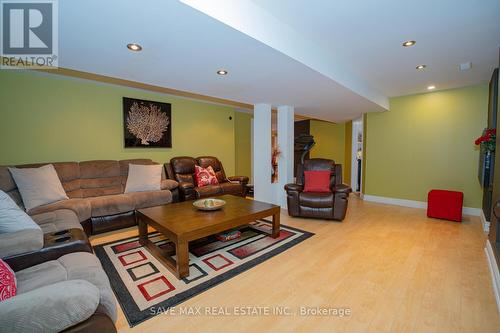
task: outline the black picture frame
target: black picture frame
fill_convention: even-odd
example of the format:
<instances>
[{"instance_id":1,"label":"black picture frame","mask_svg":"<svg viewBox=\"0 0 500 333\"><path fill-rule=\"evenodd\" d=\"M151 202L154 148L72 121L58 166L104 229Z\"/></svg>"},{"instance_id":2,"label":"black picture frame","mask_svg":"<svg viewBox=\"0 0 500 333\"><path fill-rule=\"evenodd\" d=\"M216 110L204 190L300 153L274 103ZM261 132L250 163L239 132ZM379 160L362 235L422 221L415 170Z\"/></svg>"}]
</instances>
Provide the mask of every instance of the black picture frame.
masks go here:
<instances>
[{"instance_id":1,"label":"black picture frame","mask_svg":"<svg viewBox=\"0 0 500 333\"><path fill-rule=\"evenodd\" d=\"M124 145L125 148L172 148L172 128L171 103L167 103L131 98L127 97L123 97L123 113Z\"/></svg>"}]
</instances>

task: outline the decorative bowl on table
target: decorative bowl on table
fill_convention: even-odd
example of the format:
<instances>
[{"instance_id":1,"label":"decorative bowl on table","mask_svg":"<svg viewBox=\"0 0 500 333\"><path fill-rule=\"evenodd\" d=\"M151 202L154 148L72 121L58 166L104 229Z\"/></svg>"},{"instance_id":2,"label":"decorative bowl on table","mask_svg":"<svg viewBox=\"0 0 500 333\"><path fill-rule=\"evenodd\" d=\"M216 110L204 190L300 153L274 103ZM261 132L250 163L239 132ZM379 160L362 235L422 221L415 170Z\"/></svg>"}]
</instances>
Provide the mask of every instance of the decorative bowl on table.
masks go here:
<instances>
[{"instance_id":1,"label":"decorative bowl on table","mask_svg":"<svg viewBox=\"0 0 500 333\"><path fill-rule=\"evenodd\" d=\"M211 211L221 209L226 203L224 200L212 198L207 198L205 199L200 199L193 202L193 206L200 210L207 211Z\"/></svg>"}]
</instances>

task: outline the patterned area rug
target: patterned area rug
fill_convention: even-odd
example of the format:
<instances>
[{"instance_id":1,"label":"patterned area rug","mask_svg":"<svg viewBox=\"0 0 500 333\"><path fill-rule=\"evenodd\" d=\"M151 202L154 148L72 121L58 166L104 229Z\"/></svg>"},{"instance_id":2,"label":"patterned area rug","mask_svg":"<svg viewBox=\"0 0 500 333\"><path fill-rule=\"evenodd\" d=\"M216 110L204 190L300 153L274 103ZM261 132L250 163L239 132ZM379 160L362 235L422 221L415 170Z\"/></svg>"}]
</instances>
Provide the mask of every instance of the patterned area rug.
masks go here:
<instances>
[{"instance_id":1,"label":"patterned area rug","mask_svg":"<svg viewBox=\"0 0 500 333\"><path fill-rule=\"evenodd\" d=\"M190 244L190 273L188 277L179 280L143 247L139 243L137 237L120 240L94 247L95 253L100 260L109 278L120 305L131 327L156 315L152 308L159 307L166 308L174 306L232 277L241 273L286 250L312 236L312 233L286 226L281 226L280 236L274 240L266 234L271 230L271 223L266 220L259 220L242 229L240 238L224 242L219 241L213 236ZM150 233L150 239L163 249L172 253L172 258L175 258L175 246L159 233Z\"/></svg>"}]
</instances>

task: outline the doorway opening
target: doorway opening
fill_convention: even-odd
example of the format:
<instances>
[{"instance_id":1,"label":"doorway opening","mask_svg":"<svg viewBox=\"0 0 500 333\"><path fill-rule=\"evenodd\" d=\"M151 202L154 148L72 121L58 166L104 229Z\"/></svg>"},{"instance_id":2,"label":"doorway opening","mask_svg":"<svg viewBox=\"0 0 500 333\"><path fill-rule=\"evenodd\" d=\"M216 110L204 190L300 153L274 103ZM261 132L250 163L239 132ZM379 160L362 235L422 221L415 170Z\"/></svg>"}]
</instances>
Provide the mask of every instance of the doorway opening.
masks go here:
<instances>
[{"instance_id":1,"label":"doorway opening","mask_svg":"<svg viewBox=\"0 0 500 333\"><path fill-rule=\"evenodd\" d=\"M364 139L363 134L363 117L352 120L352 139L351 166L351 185L353 192L361 194L362 190L362 181L363 149L363 143Z\"/></svg>"}]
</instances>

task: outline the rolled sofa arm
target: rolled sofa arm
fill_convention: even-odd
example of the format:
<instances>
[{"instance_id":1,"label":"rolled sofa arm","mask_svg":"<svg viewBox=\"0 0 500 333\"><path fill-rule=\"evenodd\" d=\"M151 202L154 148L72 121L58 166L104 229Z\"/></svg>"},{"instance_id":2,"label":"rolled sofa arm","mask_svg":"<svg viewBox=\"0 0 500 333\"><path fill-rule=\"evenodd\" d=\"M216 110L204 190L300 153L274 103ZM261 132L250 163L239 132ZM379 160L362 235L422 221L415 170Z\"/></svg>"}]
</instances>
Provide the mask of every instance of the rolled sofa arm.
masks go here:
<instances>
[{"instance_id":1,"label":"rolled sofa arm","mask_svg":"<svg viewBox=\"0 0 500 333\"><path fill-rule=\"evenodd\" d=\"M298 192L302 192L303 190L303 185L292 183L284 185L284 189L288 192L293 191Z\"/></svg>"},{"instance_id":2,"label":"rolled sofa arm","mask_svg":"<svg viewBox=\"0 0 500 333\"><path fill-rule=\"evenodd\" d=\"M100 295L97 287L89 282L82 280L70 280L49 285L20 294L1 302L0 303L0 332L58 332L75 325L87 319L94 314L99 304Z\"/></svg>"},{"instance_id":3,"label":"rolled sofa arm","mask_svg":"<svg viewBox=\"0 0 500 333\"><path fill-rule=\"evenodd\" d=\"M336 185L335 185L331 188L332 192L337 193L346 193L348 194L352 192L352 188L349 186L345 184L338 184Z\"/></svg>"},{"instance_id":4,"label":"rolled sofa arm","mask_svg":"<svg viewBox=\"0 0 500 333\"><path fill-rule=\"evenodd\" d=\"M177 188L179 184L178 183L177 181L170 179L163 179L161 182L161 190L172 190Z\"/></svg>"},{"instance_id":5,"label":"rolled sofa arm","mask_svg":"<svg viewBox=\"0 0 500 333\"><path fill-rule=\"evenodd\" d=\"M300 216L300 207L299 196L300 194L303 190L303 186L298 184L292 183L284 185L284 188L287 194L287 204L288 212L290 216L296 216L296 217Z\"/></svg>"},{"instance_id":6,"label":"rolled sofa arm","mask_svg":"<svg viewBox=\"0 0 500 333\"><path fill-rule=\"evenodd\" d=\"M336 220L341 221L345 218L347 210L348 200L349 195L352 191L351 187L347 185L343 184L338 184L332 187L332 191L334 194L334 204L333 219Z\"/></svg>"},{"instance_id":7,"label":"rolled sofa arm","mask_svg":"<svg viewBox=\"0 0 500 333\"><path fill-rule=\"evenodd\" d=\"M192 183L186 182L179 182L178 185L180 200L181 201L189 200L197 198L194 190L194 186Z\"/></svg>"}]
</instances>

